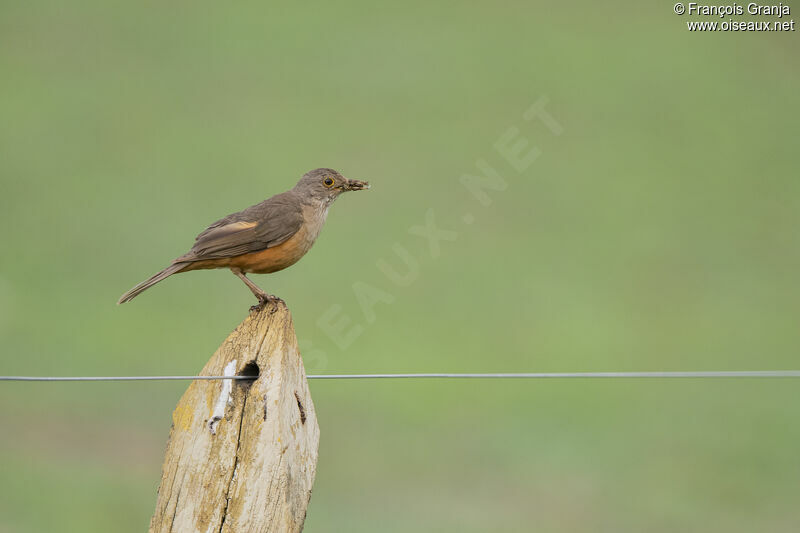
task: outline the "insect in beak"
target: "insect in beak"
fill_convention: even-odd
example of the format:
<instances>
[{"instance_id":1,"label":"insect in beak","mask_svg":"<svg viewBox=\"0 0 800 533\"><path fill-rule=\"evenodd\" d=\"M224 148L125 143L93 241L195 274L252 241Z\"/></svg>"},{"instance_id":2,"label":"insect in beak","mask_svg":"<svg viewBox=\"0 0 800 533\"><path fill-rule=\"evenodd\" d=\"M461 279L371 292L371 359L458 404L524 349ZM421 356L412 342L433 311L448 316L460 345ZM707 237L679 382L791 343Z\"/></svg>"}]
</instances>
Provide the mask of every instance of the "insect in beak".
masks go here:
<instances>
[{"instance_id":1,"label":"insect in beak","mask_svg":"<svg viewBox=\"0 0 800 533\"><path fill-rule=\"evenodd\" d=\"M364 190L370 188L370 184L366 181L358 180L348 179L344 185L342 190L349 191Z\"/></svg>"}]
</instances>

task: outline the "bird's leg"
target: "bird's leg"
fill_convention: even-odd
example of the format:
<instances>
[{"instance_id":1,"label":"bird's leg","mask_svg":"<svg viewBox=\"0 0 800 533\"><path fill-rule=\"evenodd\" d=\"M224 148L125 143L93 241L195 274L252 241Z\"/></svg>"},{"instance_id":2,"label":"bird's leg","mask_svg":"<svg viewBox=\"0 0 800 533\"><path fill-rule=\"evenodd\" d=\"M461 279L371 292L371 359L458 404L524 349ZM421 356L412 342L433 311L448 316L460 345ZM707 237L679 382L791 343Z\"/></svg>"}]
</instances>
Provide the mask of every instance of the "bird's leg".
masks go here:
<instances>
[{"instance_id":1,"label":"bird's leg","mask_svg":"<svg viewBox=\"0 0 800 533\"><path fill-rule=\"evenodd\" d=\"M254 306L250 309L260 309L270 301L282 301L279 297L266 293L248 278L242 270L234 267L230 270L244 282L254 295L255 295L259 302L259 306Z\"/></svg>"}]
</instances>

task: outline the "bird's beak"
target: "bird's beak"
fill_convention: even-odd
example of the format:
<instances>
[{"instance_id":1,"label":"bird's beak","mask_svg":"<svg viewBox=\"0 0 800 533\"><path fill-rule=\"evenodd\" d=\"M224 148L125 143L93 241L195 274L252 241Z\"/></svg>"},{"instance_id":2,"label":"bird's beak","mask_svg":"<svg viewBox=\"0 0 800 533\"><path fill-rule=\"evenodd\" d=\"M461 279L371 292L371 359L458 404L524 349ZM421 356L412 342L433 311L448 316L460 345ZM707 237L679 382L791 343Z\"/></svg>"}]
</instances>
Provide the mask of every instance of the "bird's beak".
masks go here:
<instances>
[{"instance_id":1,"label":"bird's beak","mask_svg":"<svg viewBox=\"0 0 800 533\"><path fill-rule=\"evenodd\" d=\"M360 180L348 179L345 184L344 189L346 191L353 191L369 189L370 185L368 182Z\"/></svg>"}]
</instances>

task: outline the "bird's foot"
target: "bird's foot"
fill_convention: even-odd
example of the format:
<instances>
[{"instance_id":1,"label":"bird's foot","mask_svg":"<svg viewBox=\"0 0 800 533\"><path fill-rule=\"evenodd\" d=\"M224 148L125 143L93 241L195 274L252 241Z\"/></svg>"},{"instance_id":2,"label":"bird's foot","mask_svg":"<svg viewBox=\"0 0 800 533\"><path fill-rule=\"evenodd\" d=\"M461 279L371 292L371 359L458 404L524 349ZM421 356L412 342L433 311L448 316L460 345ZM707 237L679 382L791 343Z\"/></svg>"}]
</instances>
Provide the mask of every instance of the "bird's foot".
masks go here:
<instances>
[{"instance_id":1,"label":"bird's foot","mask_svg":"<svg viewBox=\"0 0 800 533\"><path fill-rule=\"evenodd\" d=\"M255 305L250 308L251 311L259 311L272 302L280 304L285 304L285 302L279 297L265 293L256 296L259 302L256 306ZM276 310L274 308L273 312Z\"/></svg>"}]
</instances>

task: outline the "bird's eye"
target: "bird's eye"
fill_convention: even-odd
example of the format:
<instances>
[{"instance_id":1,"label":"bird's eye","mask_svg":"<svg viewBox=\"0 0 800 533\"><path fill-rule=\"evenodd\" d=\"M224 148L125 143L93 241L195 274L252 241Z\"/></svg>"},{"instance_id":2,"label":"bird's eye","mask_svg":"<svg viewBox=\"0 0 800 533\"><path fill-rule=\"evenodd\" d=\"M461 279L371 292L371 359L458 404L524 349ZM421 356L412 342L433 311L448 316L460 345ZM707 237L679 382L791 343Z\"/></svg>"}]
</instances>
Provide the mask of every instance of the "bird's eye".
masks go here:
<instances>
[{"instance_id":1,"label":"bird's eye","mask_svg":"<svg viewBox=\"0 0 800 533\"><path fill-rule=\"evenodd\" d=\"M323 181L324 186L328 188L332 187L333 186L335 182L333 178L329 177L326 177Z\"/></svg>"}]
</instances>

